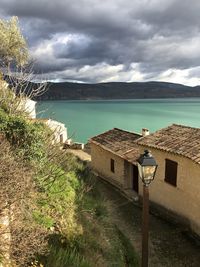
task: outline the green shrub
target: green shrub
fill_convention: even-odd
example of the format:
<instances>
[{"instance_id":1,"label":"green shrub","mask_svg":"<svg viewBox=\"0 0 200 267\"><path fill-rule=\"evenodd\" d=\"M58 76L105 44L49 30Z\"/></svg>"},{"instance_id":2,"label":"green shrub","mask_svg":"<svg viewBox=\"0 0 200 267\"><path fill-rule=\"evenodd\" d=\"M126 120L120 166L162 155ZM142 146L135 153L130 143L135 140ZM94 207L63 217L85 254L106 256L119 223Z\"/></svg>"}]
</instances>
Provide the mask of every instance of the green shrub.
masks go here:
<instances>
[{"instance_id":1,"label":"green shrub","mask_svg":"<svg viewBox=\"0 0 200 267\"><path fill-rule=\"evenodd\" d=\"M45 266L52 267L91 267L91 266L84 257L83 257L78 253L77 253L75 249L70 249L62 248L52 247L45 263Z\"/></svg>"},{"instance_id":2,"label":"green shrub","mask_svg":"<svg viewBox=\"0 0 200 267\"><path fill-rule=\"evenodd\" d=\"M50 217L45 215L38 211L34 211L33 213L33 217L36 222L40 225L45 226L47 228L53 227L54 223L54 220Z\"/></svg>"},{"instance_id":3,"label":"green shrub","mask_svg":"<svg viewBox=\"0 0 200 267\"><path fill-rule=\"evenodd\" d=\"M45 240L49 240L49 253L42 256L41 263L48 267L85 267L94 266L94 262L99 266L137 266L137 258L129 241L122 233L117 230L109 220L106 204L95 178L91 173L89 168L79 160L70 154L60 150L55 146L51 146L50 140L51 132L44 124L36 122L28 121L25 116L14 115L6 113L4 109L0 109L0 131L4 135L11 145L13 152L33 174L34 180L34 190L31 195L33 199L32 207L27 209L31 218L30 223L36 233L39 228L44 229L45 235ZM52 241L50 237L56 234L58 237L58 242ZM40 254L39 247L38 254Z\"/></svg>"},{"instance_id":4,"label":"green shrub","mask_svg":"<svg viewBox=\"0 0 200 267\"><path fill-rule=\"evenodd\" d=\"M107 209L105 205L102 201L100 201L96 203L95 208L95 215L98 217L106 217L107 215Z\"/></svg>"},{"instance_id":5,"label":"green shrub","mask_svg":"<svg viewBox=\"0 0 200 267\"><path fill-rule=\"evenodd\" d=\"M41 123L29 121L25 118L21 116L9 115L0 108L0 132L3 133L12 146L12 147L16 149L18 154L22 156L27 160L35 160L39 161L45 157L45 148L44 150L45 143L45 139L50 135L45 125Z\"/></svg>"}]
</instances>

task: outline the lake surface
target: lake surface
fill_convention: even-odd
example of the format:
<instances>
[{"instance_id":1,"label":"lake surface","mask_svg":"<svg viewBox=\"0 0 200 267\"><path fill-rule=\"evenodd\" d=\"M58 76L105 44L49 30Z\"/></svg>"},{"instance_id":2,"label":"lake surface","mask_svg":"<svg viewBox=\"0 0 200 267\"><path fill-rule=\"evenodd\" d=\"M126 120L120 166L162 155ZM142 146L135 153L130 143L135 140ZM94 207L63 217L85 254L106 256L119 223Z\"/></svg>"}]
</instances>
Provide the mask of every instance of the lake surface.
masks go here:
<instances>
[{"instance_id":1,"label":"lake surface","mask_svg":"<svg viewBox=\"0 0 200 267\"><path fill-rule=\"evenodd\" d=\"M151 132L167 126L173 123L188 125L189 126L200 127L200 98L186 98L184 99L147 99L119 100L77 101L50 101L38 102L37 107L38 117L43 118L49 117L64 123L68 129L68 136L79 142L87 142L88 139L93 136L115 127L122 128L122 129L137 132L141 132L141 128L148 128Z\"/></svg>"}]
</instances>

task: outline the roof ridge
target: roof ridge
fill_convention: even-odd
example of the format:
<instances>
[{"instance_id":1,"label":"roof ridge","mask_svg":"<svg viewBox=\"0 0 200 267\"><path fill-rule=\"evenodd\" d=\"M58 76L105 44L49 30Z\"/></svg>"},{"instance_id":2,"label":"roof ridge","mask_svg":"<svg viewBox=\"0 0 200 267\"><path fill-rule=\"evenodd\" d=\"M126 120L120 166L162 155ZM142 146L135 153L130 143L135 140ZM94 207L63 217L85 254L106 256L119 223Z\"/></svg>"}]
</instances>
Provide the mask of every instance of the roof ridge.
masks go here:
<instances>
[{"instance_id":1,"label":"roof ridge","mask_svg":"<svg viewBox=\"0 0 200 267\"><path fill-rule=\"evenodd\" d=\"M103 133L97 134L94 136L88 139L91 140L96 137L100 135L102 135L110 131L115 129L116 128L112 128L112 129L104 131Z\"/></svg>"},{"instance_id":2,"label":"roof ridge","mask_svg":"<svg viewBox=\"0 0 200 267\"><path fill-rule=\"evenodd\" d=\"M132 147L132 148L128 150L123 154L124 156L129 153L133 151L135 151L136 147ZM135 146L137 146L137 145L136 143ZM138 148L139 147L137 147L137 148Z\"/></svg>"},{"instance_id":3,"label":"roof ridge","mask_svg":"<svg viewBox=\"0 0 200 267\"><path fill-rule=\"evenodd\" d=\"M102 133L96 135L90 138L89 140L91 140L96 137L100 136L113 130L117 130L123 132L124 132L135 135L142 136L141 134L135 132L131 132L127 130L120 129L120 128L115 127L109 130L107 130Z\"/></svg>"},{"instance_id":4,"label":"roof ridge","mask_svg":"<svg viewBox=\"0 0 200 267\"><path fill-rule=\"evenodd\" d=\"M199 127L190 126L179 124L174 123L170 126L174 126L172 125L177 126L184 128L195 129L200 129ZM169 125L168 127L170 127Z\"/></svg>"},{"instance_id":5,"label":"roof ridge","mask_svg":"<svg viewBox=\"0 0 200 267\"><path fill-rule=\"evenodd\" d=\"M107 148L107 150L109 149L113 153L121 156L135 146L135 140L140 138L142 136L140 135L132 132L128 132L128 131L116 128L114 128L110 130L91 138L90 137L90 142L100 146L105 149Z\"/></svg>"},{"instance_id":6,"label":"roof ridge","mask_svg":"<svg viewBox=\"0 0 200 267\"><path fill-rule=\"evenodd\" d=\"M143 138L140 138L135 141L138 145L141 145L146 147L150 147L168 152L169 152L183 156L190 159L195 162L199 164L200 164L200 146L199 148L200 140L200 128L196 127L194 127L178 124L173 124L169 126L161 129Z\"/></svg>"},{"instance_id":7,"label":"roof ridge","mask_svg":"<svg viewBox=\"0 0 200 267\"><path fill-rule=\"evenodd\" d=\"M136 135L141 136L142 136L142 134L131 131L126 130L115 127L112 129L115 129L120 131L125 132Z\"/></svg>"},{"instance_id":8,"label":"roof ridge","mask_svg":"<svg viewBox=\"0 0 200 267\"><path fill-rule=\"evenodd\" d=\"M182 128L193 129L199 129L200 131L200 128L198 127L187 126L185 125L173 123L163 128L159 129L154 132L150 133L148 136L149 136L150 134L150 136L155 135L155 134L160 132L161 131L171 128L173 126L177 126ZM145 139L147 136L140 136L142 137L138 140L136 140L136 142L138 141L142 139Z\"/></svg>"}]
</instances>

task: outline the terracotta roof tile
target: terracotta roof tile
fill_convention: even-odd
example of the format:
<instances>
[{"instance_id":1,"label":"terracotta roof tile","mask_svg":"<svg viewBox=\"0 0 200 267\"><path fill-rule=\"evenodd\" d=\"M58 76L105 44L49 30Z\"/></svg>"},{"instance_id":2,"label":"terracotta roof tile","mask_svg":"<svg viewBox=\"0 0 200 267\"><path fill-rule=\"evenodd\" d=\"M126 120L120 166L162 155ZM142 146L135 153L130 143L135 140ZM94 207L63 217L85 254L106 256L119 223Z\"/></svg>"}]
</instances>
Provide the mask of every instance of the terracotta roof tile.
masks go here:
<instances>
[{"instance_id":1,"label":"terracotta roof tile","mask_svg":"<svg viewBox=\"0 0 200 267\"><path fill-rule=\"evenodd\" d=\"M155 148L169 152L170 152L184 156L191 159L197 163L200 163L200 128L196 128L180 125L174 124L170 126L157 131L147 136L143 137L136 141L137 144L142 145L149 147Z\"/></svg>"},{"instance_id":2,"label":"terracotta roof tile","mask_svg":"<svg viewBox=\"0 0 200 267\"><path fill-rule=\"evenodd\" d=\"M135 145L133 149L127 152L123 155L123 158L132 163L135 164L140 155L140 153L139 149L137 145Z\"/></svg>"},{"instance_id":3,"label":"terracotta roof tile","mask_svg":"<svg viewBox=\"0 0 200 267\"><path fill-rule=\"evenodd\" d=\"M135 142L135 140L141 137L141 135L136 133L125 131L117 128L113 128L115 129L110 130L98 135L91 138L90 141L97 144L98 145L102 146L103 148L108 150L122 157L123 157L125 153L129 152L131 150L136 147Z\"/></svg>"}]
</instances>

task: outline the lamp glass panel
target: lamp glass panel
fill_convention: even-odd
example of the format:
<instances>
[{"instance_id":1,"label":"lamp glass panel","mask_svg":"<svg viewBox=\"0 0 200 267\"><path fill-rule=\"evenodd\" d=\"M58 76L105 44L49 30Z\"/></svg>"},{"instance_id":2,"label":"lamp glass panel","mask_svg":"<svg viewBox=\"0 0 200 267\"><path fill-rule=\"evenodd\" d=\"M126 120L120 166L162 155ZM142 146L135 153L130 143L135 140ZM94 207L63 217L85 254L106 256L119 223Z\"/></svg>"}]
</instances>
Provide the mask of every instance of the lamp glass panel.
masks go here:
<instances>
[{"instance_id":1,"label":"lamp glass panel","mask_svg":"<svg viewBox=\"0 0 200 267\"><path fill-rule=\"evenodd\" d=\"M142 180L143 178L143 168L138 162L138 168L139 176Z\"/></svg>"},{"instance_id":2,"label":"lamp glass panel","mask_svg":"<svg viewBox=\"0 0 200 267\"><path fill-rule=\"evenodd\" d=\"M156 169L156 166L143 166L138 163L138 166L139 176L146 185L150 184L154 177Z\"/></svg>"},{"instance_id":3,"label":"lamp glass panel","mask_svg":"<svg viewBox=\"0 0 200 267\"><path fill-rule=\"evenodd\" d=\"M153 179L156 168L156 166L144 166L142 167L143 171L142 169L143 173L143 179L146 181L151 181Z\"/></svg>"}]
</instances>

